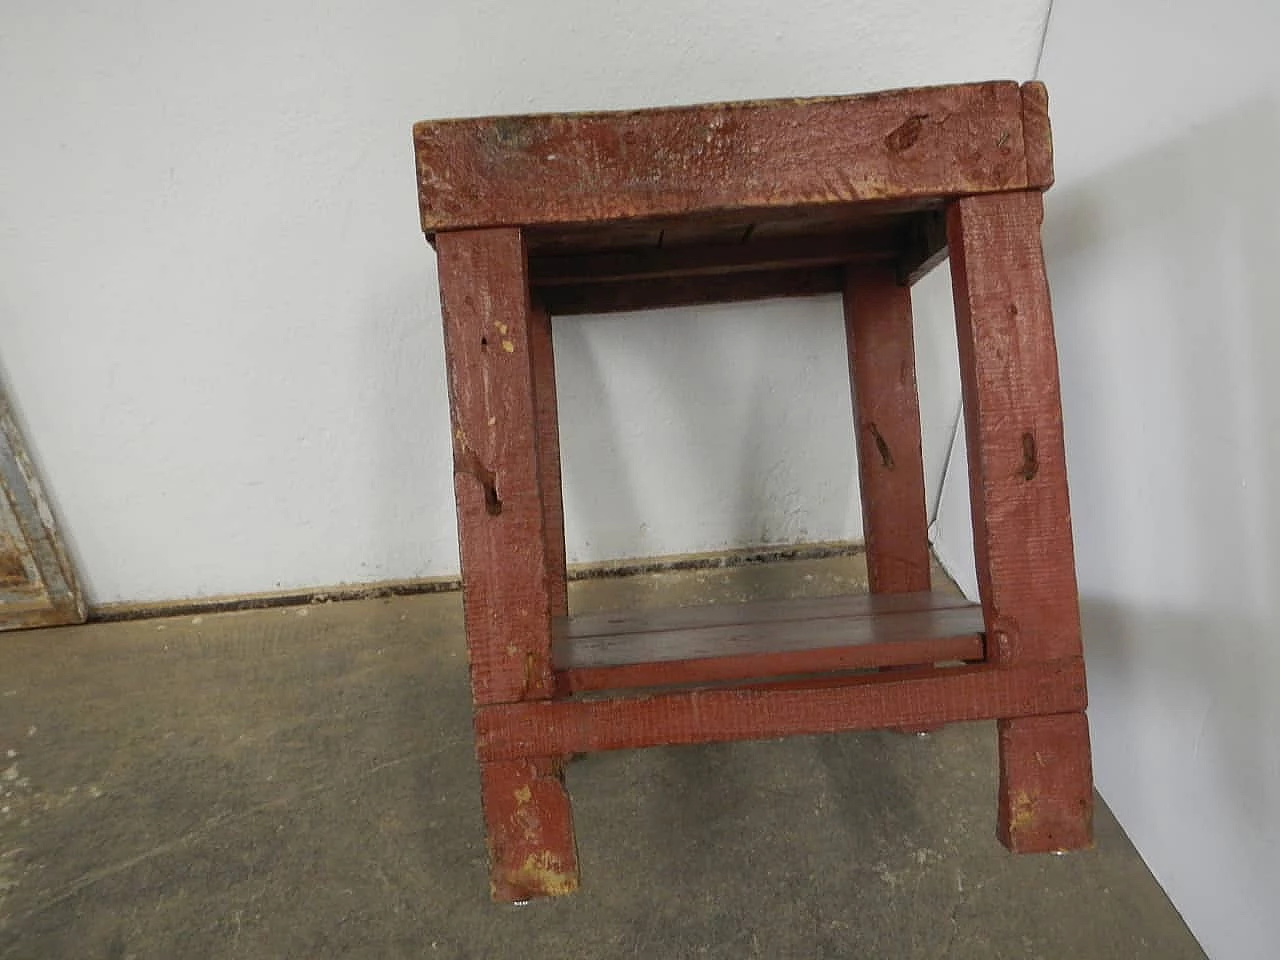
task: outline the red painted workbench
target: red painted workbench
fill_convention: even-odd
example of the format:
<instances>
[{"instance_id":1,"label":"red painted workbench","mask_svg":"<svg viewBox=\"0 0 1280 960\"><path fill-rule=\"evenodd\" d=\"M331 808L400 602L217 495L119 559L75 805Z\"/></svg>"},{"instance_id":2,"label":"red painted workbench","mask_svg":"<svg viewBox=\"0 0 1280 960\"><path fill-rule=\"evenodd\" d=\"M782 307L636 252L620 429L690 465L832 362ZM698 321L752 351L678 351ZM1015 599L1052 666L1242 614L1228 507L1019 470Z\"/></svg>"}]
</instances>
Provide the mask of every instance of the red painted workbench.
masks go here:
<instances>
[{"instance_id":1,"label":"red painted workbench","mask_svg":"<svg viewBox=\"0 0 1280 960\"><path fill-rule=\"evenodd\" d=\"M467 636L493 896L502 901L565 893L578 885L578 865L563 763L573 753L875 728L925 728L958 721L997 720L999 732L999 837L1018 853L1078 848L1090 843L1092 794L1085 688L1052 317L1040 243L1041 193L1053 180L1045 88L994 82L835 98L723 104L627 112L428 121L414 127L422 223L437 252L444 319ZM568 611L551 317L833 292L843 293L871 596L680 609L633 615L571 616ZM931 592L910 302L910 283L949 254L952 264L981 605Z\"/></svg>"}]
</instances>

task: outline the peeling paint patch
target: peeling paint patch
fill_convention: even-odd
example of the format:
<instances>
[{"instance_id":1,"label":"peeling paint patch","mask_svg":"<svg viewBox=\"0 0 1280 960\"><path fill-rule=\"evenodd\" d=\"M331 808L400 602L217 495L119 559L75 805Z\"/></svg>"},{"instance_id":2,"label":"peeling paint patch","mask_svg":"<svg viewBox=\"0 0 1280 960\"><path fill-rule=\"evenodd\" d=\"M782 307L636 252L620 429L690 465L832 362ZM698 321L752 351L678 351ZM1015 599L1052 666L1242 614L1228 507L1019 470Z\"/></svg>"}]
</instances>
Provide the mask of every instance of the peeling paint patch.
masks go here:
<instances>
[{"instance_id":1,"label":"peeling paint patch","mask_svg":"<svg viewBox=\"0 0 1280 960\"><path fill-rule=\"evenodd\" d=\"M579 881L575 872L566 871L560 860L549 851L540 851L529 855L518 869L511 872L507 879L511 886L526 890L533 894L556 896L572 893L578 889Z\"/></svg>"},{"instance_id":2,"label":"peeling paint patch","mask_svg":"<svg viewBox=\"0 0 1280 960\"><path fill-rule=\"evenodd\" d=\"M1012 836L1035 826L1036 819L1036 811L1037 803L1036 798L1021 790L1014 796L1011 809L1009 831Z\"/></svg>"}]
</instances>

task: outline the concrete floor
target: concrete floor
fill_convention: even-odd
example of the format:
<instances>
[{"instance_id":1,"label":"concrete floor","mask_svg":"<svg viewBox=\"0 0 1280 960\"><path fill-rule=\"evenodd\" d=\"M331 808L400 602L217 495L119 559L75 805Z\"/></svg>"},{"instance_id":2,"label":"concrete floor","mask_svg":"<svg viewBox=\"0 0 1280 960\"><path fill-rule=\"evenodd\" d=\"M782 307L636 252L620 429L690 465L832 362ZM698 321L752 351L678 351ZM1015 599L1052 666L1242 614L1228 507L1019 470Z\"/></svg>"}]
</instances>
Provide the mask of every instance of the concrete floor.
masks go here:
<instances>
[{"instance_id":1,"label":"concrete floor","mask_svg":"<svg viewBox=\"0 0 1280 960\"><path fill-rule=\"evenodd\" d=\"M1066 857L1008 855L994 839L994 738L991 724L950 727L925 739L881 732L591 755L570 767L584 886L576 896L519 907L495 906L488 899L458 595L444 594L33 632L0 636L0 958L409 957L472 958L660 957L879 958L1188 958L1204 956L1104 805L1098 808L1096 850ZM831 559L576 584L573 604L582 611L645 603L664 593L684 600L847 591L860 576L856 559Z\"/></svg>"}]
</instances>

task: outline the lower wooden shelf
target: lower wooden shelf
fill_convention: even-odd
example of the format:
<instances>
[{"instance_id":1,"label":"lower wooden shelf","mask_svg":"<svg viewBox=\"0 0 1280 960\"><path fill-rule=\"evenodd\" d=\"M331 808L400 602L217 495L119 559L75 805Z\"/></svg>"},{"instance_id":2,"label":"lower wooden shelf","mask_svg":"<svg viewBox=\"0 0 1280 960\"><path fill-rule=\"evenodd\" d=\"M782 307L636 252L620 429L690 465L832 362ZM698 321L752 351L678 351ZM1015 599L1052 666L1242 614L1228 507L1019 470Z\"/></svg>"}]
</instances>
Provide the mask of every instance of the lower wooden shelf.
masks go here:
<instances>
[{"instance_id":1,"label":"lower wooden shelf","mask_svg":"<svg viewBox=\"0 0 1280 960\"><path fill-rule=\"evenodd\" d=\"M893 666L931 665L943 661L981 661L984 656L984 625L980 606L940 591L896 595L854 596L674 608L636 613L597 614L559 618L555 624L553 660L562 693L752 680Z\"/></svg>"}]
</instances>

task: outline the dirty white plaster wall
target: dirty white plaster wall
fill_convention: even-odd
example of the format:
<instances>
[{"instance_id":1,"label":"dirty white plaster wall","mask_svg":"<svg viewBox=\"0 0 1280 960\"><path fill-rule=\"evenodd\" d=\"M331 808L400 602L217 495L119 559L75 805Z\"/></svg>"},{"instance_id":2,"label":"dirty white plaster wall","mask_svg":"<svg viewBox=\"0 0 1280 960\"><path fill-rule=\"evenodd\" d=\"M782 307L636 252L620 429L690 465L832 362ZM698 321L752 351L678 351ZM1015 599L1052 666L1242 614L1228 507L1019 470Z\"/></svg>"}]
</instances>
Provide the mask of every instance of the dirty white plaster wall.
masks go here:
<instances>
[{"instance_id":1,"label":"dirty white plaster wall","mask_svg":"<svg viewBox=\"0 0 1280 960\"><path fill-rule=\"evenodd\" d=\"M1097 783L1144 857L1213 960L1273 960L1280 948L1280 637L1280 516L1275 491L1280 469L1280 241L1276 159L1280 154L1280 63L1274 52L1280 9L1272 0L1106 2L1074 0L1054 6L1043 63L1055 133L1058 183L1048 196L1045 240L1056 313L1088 670ZM945 494L942 548L956 558L969 551L963 488Z\"/></svg>"},{"instance_id":2,"label":"dirty white plaster wall","mask_svg":"<svg viewBox=\"0 0 1280 960\"><path fill-rule=\"evenodd\" d=\"M457 564L434 260L417 227L409 125L421 118L851 92L924 83L1030 76L1038 50L1047 0L838 0L795 0L783 10L764 0L630 4L581 0L518 3L478 0L174 3L163 0L7 0L0 24L0 363L94 602L135 601L451 573ZM669 313L636 323L618 317L567 322L558 330L570 553L573 560L860 536L838 307L833 300ZM920 323L930 483L935 483L948 444L956 393L948 318L929 314Z\"/></svg>"}]
</instances>

